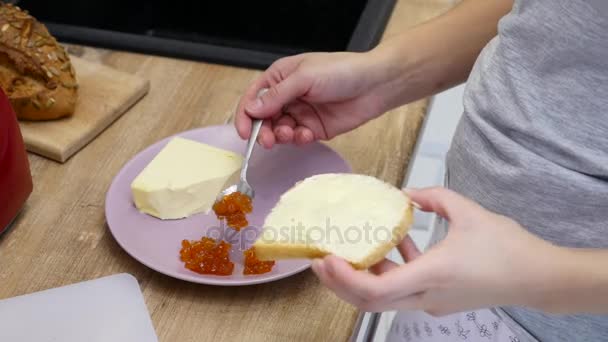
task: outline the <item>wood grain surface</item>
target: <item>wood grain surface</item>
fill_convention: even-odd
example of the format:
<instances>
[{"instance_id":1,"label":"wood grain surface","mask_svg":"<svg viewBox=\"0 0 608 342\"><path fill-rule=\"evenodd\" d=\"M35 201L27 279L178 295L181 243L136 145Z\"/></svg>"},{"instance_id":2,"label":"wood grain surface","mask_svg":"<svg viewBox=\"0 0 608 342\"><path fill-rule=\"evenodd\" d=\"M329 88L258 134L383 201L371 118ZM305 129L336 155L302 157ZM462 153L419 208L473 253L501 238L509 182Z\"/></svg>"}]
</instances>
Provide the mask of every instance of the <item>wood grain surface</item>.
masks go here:
<instances>
[{"instance_id":1,"label":"wood grain surface","mask_svg":"<svg viewBox=\"0 0 608 342\"><path fill-rule=\"evenodd\" d=\"M169 278L142 265L126 254L112 238L104 220L104 200L107 189L114 176L128 160L145 147L166 136L192 128L229 122L239 98L251 80L258 75L259 71L173 59L85 48L72 53L82 53L83 57L150 80L151 86L149 94L63 165L32 154L30 159L35 189L22 213L11 230L0 239L0 299L122 272L133 274L139 281L160 341L346 341L351 336L358 312L354 307L340 300L327 289L321 286L310 270L274 283L244 287L217 287L193 284ZM401 183L422 124L428 101L424 100L399 108L368 124L329 143L360 173L373 175L397 185ZM442 0L399 0L386 34L392 35L446 10L452 1Z\"/></svg>"},{"instance_id":2,"label":"wood grain surface","mask_svg":"<svg viewBox=\"0 0 608 342\"><path fill-rule=\"evenodd\" d=\"M76 72L79 88L79 96L74 115L70 117L51 121L20 121L20 126L27 150L60 162L64 162L93 139L149 91L149 81L141 77L111 68L103 64L92 62L72 56L71 60Z\"/></svg>"}]
</instances>

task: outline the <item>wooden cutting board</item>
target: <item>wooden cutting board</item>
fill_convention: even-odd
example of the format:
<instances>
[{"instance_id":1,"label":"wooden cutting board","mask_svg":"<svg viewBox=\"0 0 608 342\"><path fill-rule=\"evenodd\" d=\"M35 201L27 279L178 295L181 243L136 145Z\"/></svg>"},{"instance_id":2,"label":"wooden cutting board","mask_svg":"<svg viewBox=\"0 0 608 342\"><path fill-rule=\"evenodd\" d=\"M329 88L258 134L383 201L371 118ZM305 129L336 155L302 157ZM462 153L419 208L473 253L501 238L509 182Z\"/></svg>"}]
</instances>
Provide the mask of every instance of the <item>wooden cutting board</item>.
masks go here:
<instances>
[{"instance_id":1,"label":"wooden cutting board","mask_svg":"<svg viewBox=\"0 0 608 342\"><path fill-rule=\"evenodd\" d=\"M87 61L74 56L70 56L79 84L79 96L74 115L72 117L51 121L32 122L21 121L20 126L27 150L54 160L63 163L90 142L114 121L123 114L149 91L149 81L140 77L114 69L104 65Z\"/></svg>"}]
</instances>

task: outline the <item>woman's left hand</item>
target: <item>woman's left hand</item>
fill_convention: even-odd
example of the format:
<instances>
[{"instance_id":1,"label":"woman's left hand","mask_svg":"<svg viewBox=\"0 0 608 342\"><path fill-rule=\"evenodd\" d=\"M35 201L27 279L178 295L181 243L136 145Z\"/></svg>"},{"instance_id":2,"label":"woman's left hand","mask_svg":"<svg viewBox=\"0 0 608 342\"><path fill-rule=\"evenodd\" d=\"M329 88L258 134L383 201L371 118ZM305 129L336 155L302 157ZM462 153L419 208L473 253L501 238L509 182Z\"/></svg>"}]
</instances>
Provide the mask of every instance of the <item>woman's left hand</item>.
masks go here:
<instances>
[{"instance_id":1,"label":"woman's left hand","mask_svg":"<svg viewBox=\"0 0 608 342\"><path fill-rule=\"evenodd\" d=\"M442 188L407 191L412 200L420 205L422 210L435 212L450 223L447 237L424 254L419 252L409 236L396 246L406 261L402 266L386 259L371 268L372 273L354 270L346 261L334 256L313 261L313 270L323 283L343 299L366 311L413 310L423 310L433 315L441 315L473 309L503 305L541 306L544 295L551 292L552 271L559 266L559 248L529 233L513 220L489 211L472 201L452 191Z\"/></svg>"}]
</instances>

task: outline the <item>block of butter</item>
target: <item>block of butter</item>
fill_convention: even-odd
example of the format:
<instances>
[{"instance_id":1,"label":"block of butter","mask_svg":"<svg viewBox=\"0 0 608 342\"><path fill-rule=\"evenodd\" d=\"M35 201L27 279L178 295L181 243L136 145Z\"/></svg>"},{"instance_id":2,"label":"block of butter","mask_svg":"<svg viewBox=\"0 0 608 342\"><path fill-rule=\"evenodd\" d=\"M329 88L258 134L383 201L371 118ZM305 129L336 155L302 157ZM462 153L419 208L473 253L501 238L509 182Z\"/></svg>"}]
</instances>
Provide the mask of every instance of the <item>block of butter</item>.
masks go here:
<instances>
[{"instance_id":1,"label":"block of butter","mask_svg":"<svg viewBox=\"0 0 608 342\"><path fill-rule=\"evenodd\" d=\"M187 217L200 212L209 212L218 194L226 187L235 184L238 180L243 158L239 154L180 137L176 137L171 140L140 173L131 184L132 193L135 206L142 212L163 219L178 219Z\"/></svg>"}]
</instances>

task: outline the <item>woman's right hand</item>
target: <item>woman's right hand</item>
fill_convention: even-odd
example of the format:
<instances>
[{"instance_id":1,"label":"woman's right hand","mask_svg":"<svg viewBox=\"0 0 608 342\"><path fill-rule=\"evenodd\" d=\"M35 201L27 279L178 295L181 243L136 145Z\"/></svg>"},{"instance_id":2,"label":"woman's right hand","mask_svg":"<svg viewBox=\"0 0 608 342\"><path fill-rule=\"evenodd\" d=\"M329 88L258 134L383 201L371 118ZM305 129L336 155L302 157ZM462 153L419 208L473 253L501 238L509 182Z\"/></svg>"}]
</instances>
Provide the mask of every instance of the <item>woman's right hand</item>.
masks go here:
<instances>
[{"instance_id":1,"label":"woman's right hand","mask_svg":"<svg viewBox=\"0 0 608 342\"><path fill-rule=\"evenodd\" d=\"M308 53L283 58L277 61L250 85L238 106L235 121L237 131L241 138L247 139L250 134L252 119L265 119L257 141L266 148L270 148L276 143L294 143L300 145L317 140L326 140L353 129L378 116L390 108L386 96L390 92L390 78L396 76L389 74L380 59L370 53L359 53L342 52L338 53ZM258 98L257 94L264 88L269 89Z\"/></svg>"},{"instance_id":2,"label":"woman's right hand","mask_svg":"<svg viewBox=\"0 0 608 342\"><path fill-rule=\"evenodd\" d=\"M498 20L511 10L513 1L488 1L476 0L463 2L447 13L386 40L369 52L361 53L312 53L293 56L278 60L255 81L250 85L238 106L235 119L236 130L243 139L249 138L253 118L266 120L257 139L267 149L276 143L290 143L303 144L318 140L325 140L353 129L393 108L434 94L466 80L474 63L483 48L496 34ZM270 88L259 101L255 100L258 93L262 88Z\"/></svg>"}]
</instances>

